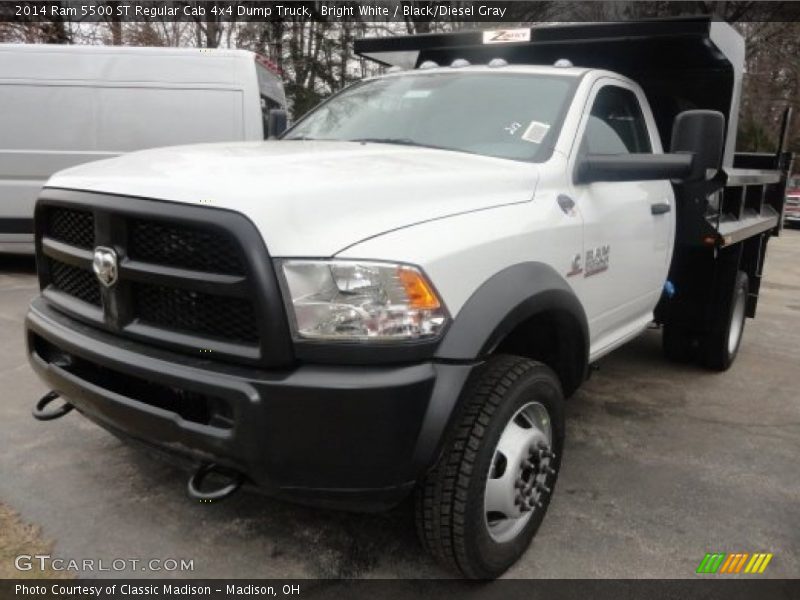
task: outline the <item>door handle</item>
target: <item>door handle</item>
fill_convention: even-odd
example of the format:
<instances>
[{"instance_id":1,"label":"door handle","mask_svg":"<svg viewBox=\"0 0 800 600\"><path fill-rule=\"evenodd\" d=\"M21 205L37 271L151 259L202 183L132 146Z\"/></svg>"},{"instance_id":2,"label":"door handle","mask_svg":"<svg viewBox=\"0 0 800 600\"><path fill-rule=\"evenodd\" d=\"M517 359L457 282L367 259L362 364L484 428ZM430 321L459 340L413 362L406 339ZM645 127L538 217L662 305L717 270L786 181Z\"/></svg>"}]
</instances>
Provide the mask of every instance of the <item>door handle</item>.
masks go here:
<instances>
[{"instance_id":1,"label":"door handle","mask_svg":"<svg viewBox=\"0 0 800 600\"><path fill-rule=\"evenodd\" d=\"M654 215L659 215L667 213L671 211L671 205L668 203L655 203L651 205L651 213Z\"/></svg>"}]
</instances>

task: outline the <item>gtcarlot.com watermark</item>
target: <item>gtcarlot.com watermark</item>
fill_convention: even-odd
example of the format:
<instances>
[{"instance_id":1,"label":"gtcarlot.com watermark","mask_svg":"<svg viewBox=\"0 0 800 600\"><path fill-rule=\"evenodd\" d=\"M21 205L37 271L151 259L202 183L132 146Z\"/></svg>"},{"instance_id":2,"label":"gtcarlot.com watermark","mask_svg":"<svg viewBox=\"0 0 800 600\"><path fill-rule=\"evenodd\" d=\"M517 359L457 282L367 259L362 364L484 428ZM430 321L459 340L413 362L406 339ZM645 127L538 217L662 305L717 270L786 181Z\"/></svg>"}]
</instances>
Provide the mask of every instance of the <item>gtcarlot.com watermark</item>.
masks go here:
<instances>
[{"instance_id":1,"label":"gtcarlot.com watermark","mask_svg":"<svg viewBox=\"0 0 800 600\"><path fill-rule=\"evenodd\" d=\"M13 563L18 571L48 570L55 571L63 571L80 573L95 572L145 571L156 572L189 572L194 571L194 559L158 558L141 559L137 558L115 558L111 559L85 558L79 559L55 557L50 555L38 554L36 555L18 555Z\"/></svg>"}]
</instances>

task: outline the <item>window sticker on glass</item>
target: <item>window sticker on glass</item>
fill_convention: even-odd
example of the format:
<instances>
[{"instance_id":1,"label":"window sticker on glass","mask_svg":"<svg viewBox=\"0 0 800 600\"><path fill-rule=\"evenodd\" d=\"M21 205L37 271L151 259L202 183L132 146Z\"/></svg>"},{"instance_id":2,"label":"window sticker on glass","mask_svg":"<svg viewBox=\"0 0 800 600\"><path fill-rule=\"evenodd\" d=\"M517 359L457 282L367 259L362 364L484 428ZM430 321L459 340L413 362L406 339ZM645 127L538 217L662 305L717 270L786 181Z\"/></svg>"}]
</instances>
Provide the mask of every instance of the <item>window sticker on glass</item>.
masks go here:
<instances>
[{"instance_id":1,"label":"window sticker on glass","mask_svg":"<svg viewBox=\"0 0 800 600\"><path fill-rule=\"evenodd\" d=\"M431 90L419 89L414 89L407 91L403 94L403 98L426 98L431 94Z\"/></svg>"},{"instance_id":2,"label":"window sticker on glass","mask_svg":"<svg viewBox=\"0 0 800 600\"><path fill-rule=\"evenodd\" d=\"M531 143L540 144L548 132L550 128L549 124L536 121L532 121L520 138Z\"/></svg>"}]
</instances>

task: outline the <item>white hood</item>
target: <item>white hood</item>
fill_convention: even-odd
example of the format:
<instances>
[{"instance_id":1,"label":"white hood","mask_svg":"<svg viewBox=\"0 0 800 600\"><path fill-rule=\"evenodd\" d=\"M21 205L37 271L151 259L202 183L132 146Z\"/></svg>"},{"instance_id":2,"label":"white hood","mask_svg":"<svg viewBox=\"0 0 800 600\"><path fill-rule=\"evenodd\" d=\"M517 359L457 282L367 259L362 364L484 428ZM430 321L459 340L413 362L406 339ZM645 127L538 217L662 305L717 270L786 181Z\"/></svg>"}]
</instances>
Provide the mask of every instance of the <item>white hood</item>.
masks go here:
<instances>
[{"instance_id":1,"label":"white hood","mask_svg":"<svg viewBox=\"0 0 800 600\"><path fill-rule=\"evenodd\" d=\"M257 225L272 256L330 256L361 240L410 225L455 214L532 199L536 181L536 165L449 151L372 143L283 141L227 144L209 144L148 150L83 165L54 174L46 186L135 196L223 208L243 213Z\"/></svg>"}]
</instances>

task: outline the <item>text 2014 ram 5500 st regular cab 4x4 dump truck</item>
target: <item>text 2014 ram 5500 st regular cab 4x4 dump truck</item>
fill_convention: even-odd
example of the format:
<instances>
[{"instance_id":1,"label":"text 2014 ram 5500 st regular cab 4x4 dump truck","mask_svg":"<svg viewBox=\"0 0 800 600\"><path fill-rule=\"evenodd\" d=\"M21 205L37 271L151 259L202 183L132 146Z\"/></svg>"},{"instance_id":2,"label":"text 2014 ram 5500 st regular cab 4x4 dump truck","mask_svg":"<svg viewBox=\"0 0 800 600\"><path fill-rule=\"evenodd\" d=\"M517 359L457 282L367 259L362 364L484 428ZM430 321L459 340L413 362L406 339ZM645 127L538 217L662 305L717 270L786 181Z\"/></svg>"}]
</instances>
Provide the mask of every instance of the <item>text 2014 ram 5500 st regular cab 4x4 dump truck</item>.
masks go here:
<instances>
[{"instance_id":1,"label":"text 2014 ram 5500 st regular cab 4x4 dump truck","mask_svg":"<svg viewBox=\"0 0 800 600\"><path fill-rule=\"evenodd\" d=\"M503 46L493 34L477 32L359 41L356 50L365 56L410 69L362 81L341 92L299 121L280 141L181 147L141 152L72 169L53 176L37 203L36 234L41 295L33 301L26 323L31 365L53 389L33 410L39 419L55 418L75 408L110 431L200 463L188 486L194 498L222 498L245 481L272 494L312 503L372 509L396 503L414 493L421 541L438 559L470 577L497 577L524 552L545 514L558 476L565 434L564 401L585 380L589 364L657 322L664 325L664 350L675 359L697 359L714 369L727 369L738 352L745 316L754 316L767 241L779 228L789 156L781 151L772 155L733 155L743 53L743 40L726 25L698 19L517 30ZM209 490L209 473L225 476L222 487ZM66 404L46 406L61 394Z\"/></svg>"}]
</instances>

